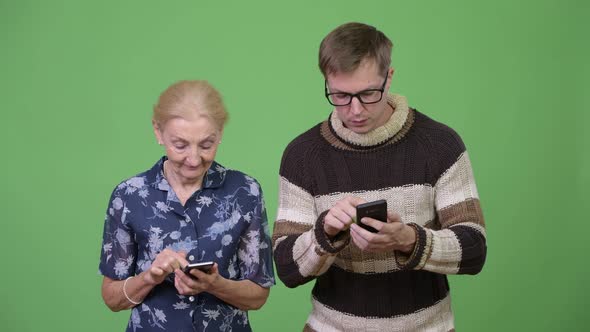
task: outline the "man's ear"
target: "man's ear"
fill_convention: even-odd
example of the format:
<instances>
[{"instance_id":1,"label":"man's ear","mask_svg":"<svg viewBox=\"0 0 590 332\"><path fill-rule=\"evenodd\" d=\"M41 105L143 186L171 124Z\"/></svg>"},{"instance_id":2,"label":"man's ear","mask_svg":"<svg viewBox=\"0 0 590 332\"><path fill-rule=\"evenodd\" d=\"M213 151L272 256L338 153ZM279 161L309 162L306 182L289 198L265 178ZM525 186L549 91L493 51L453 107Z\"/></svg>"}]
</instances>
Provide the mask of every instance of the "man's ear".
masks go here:
<instances>
[{"instance_id":1,"label":"man's ear","mask_svg":"<svg viewBox=\"0 0 590 332\"><path fill-rule=\"evenodd\" d=\"M387 82L386 87L385 91L387 92L391 90L390 89L392 83L393 77L395 70L393 67L390 67L388 71L388 84Z\"/></svg>"}]
</instances>

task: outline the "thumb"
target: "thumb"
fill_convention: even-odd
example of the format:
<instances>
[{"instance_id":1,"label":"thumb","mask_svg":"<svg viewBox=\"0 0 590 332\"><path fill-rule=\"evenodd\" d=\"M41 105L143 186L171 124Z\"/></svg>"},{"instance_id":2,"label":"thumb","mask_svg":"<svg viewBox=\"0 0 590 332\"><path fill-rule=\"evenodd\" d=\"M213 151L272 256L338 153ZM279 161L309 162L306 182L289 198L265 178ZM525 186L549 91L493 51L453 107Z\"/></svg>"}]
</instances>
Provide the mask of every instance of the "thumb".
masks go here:
<instances>
[{"instance_id":1,"label":"thumb","mask_svg":"<svg viewBox=\"0 0 590 332\"><path fill-rule=\"evenodd\" d=\"M401 222L401 216L397 213L389 211L388 210L387 218L388 223L399 222Z\"/></svg>"}]
</instances>

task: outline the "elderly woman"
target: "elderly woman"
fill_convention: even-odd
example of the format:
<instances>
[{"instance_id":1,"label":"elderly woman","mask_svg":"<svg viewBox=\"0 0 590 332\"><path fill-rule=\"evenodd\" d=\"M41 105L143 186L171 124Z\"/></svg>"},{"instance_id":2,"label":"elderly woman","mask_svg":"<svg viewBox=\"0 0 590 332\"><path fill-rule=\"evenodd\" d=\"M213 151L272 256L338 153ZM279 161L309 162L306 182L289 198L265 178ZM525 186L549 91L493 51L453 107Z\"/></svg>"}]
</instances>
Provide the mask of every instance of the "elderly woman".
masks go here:
<instances>
[{"instance_id":1,"label":"elderly woman","mask_svg":"<svg viewBox=\"0 0 590 332\"><path fill-rule=\"evenodd\" d=\"M166 154L152 168L119 184L113 191L107 211L103 236L103 247L99 269L103 276L102 295L107 306L114 311L132 309L126 331L251 331L246 311L260 308L265 302L274 283L271 248L265 207L260 186L256 180L238 171L227 169L214 161L227 116L219 93L205 81L181 81L169 87L160 97L153 114L153 129L159 144L165 146ZM182 269L188 264L205 261L216 262L208 272L195 269L185 274Z\"/></svg>"}]
</instances>

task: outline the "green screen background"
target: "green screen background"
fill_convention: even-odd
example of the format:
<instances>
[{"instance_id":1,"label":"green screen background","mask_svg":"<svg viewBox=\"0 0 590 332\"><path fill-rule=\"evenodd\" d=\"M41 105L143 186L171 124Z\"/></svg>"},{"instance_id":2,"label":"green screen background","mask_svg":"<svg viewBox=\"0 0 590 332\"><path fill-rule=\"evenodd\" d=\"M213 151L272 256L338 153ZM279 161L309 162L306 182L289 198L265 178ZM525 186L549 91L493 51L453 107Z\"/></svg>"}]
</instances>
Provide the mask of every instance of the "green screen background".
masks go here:
<instances>
[{"instance_id":1,"label":"green screen background","mask_svg":"<svg viewBox=\"0 0 590 332\"><path fill-rule=\"evenodd\" d=\"M111 313L103 303L100 294L101 277L97 274L104 214L110 192L118 182L148 168L163 154L150 129L151 108L161 91L178 79L207 79L222 92L231 117L217 158L222 164L248 173L262 182L271 224L276 214L279 161L284 147L297 135L327 117L331 109L323 97L323 79L316 66L319 41L338 24L357 20L375 25L393 40L394 92L406 95L412 106L458 131L468 146L488 227L488 261L479 276L450 276L457 330L462 331L570 331L587 329L590 291L587 260L589 225L586 189L590 183L589 120L589 6L583 1L309 1L273 2L151 1L0 1L0 68L1 150L0 331L118 331L124 329L130 312ZM311 284L291 290L278 282L262 310L250 313L254 331L300 331L308 315Z\"/></svg>"}]
</instances>

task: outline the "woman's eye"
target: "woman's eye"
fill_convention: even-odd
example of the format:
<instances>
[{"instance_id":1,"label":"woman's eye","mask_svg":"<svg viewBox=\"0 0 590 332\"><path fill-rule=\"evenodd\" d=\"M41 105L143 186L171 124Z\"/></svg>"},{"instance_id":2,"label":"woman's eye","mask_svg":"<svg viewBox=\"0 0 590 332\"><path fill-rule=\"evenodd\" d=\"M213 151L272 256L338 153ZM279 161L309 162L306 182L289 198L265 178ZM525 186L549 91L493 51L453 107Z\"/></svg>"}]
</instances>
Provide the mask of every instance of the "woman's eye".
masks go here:
<instances>
[{"instance_id":1,"label":"woman's eye","mask_svg":"<svg viewBox=\"0 0 590 332\"><path fill-rule=\"evenodd\" d=\"M175 145L175 148L178 150L182 150L187 147L186 146L186 145Z\"/></svg>"}]
</instances>

